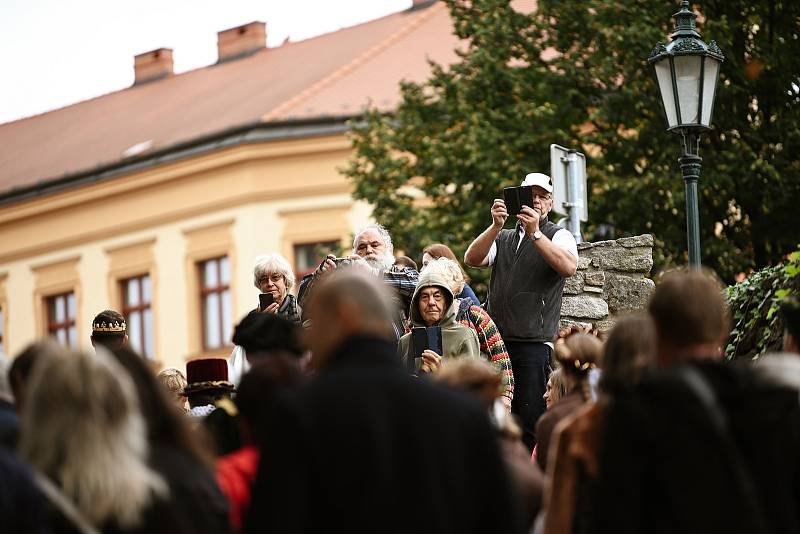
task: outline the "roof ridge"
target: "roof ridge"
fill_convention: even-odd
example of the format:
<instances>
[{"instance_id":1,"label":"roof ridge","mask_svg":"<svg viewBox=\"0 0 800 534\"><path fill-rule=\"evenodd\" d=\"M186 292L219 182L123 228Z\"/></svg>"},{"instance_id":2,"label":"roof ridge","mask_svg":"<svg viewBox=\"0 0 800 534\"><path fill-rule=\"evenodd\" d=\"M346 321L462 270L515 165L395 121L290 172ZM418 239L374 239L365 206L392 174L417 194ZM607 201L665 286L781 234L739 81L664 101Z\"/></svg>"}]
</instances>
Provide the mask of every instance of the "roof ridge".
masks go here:
<instances>
[{"instance_id":1,"label":"roof ridge","mask_svg":"<svg viewBox=\"0 0 800 534\"><path fill-rule=\"evenodd\" d=\"M80 105L86 104L96 100L128 91L141 88L148 84L131 84L124 87L112 89L100 94L87 96L83 99L58 105L54 107L16 118L0 123L0 127L36 118ZM326 37L339 32L370 24L382 19L397 15L400 12L393 12L374 19L328 31L297 40L298 41L289 40L277 46L272 47L266 46L248 57L257 56L267 51L276 50L289 46L293 46L317 39ZM152 82L165 82L182 76L217 67L220 63L214 62L207 64L201 65L179 72L175 72L168 77L155 80ZM133 71L130 76L133 78Z\"/></svg>"},{"instance_id":2,"label":"roof ridge","mask_svg":"<svg viewBox=\"0 0 800 534\"><path fill-rule=\"evenodd\" d=\"M443 2L436 2L422 12L407 24L394 33L373 46L346 64L340 67L299 93L280 104L261 116L262 121L270 121L282 116L284 112L307 100L365 63L386 49L419 26L442 8Z\"/></svg>"}]
</instances>

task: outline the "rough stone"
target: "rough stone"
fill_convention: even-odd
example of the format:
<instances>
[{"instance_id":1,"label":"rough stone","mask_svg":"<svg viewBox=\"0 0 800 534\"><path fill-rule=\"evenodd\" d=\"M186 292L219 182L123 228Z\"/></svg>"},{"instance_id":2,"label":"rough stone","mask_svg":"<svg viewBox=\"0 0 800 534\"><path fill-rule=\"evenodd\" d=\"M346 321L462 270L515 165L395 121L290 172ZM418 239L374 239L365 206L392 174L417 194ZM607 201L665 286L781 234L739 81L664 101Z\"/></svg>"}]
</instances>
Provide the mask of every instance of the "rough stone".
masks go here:
<instances>
[{"instance_id":1,"label":"rough stone","mask_svg":"<svg viewBox=\"0 0 800 534\"><path fill-rule=\"evenodd\" d=\"M616 241L619 245L626 248L643 247L653 247L654 243L653 235L649 234L643 234L643 235L621 238Z\"/></svg>"},{"instance_id":2,"label":"rough stone","mask_svg":"<svg viewBox=\"0 0 800 534\"><path fill-rule=\"evenodd\" d=\"M654 283L646 277L653 265L652 256L653 236L648 234L613 240L578 244L579 255L576 275L566 280L562 305L561 327L576 324L587 327L591 324L603 331L609 330L614 324L614 314L645 307L654 289Z\"/></svg>"},{"instance_id":3,"label":"rough stone","mask_svg":"<svg viewBox=\"0 0 800 534\"><path fill-rule=\"evenodd\" d=\"M614 327L615 321L613 320L607 319L596 322L594 326L601 332L606 332L610 330Z\"/></svg>"},{"instance_id":4,"label":"rough stone","mask_svg":"<svg viewBox=\"0 0 800 534\"><path fill-rule=\"evenodd\" d=\"M592 286L598 286L602 287L605 282L605 273L601 271L595 271L593 272L589 272L584 275L584 279L586 284Z\"/></svg>"},{"instance_id":5,"label":"rough stone","mask_svg":"<svg viewBox=\"0 0 800 534\"><path fill-rule=\"evenodd\" d=\"M608 306L612 313L641 309L646 307L647 303L655 288L654 282L647 278L633 278L623 275L609 273L605 287L607 294Z\"/></svg>"},{"instance_id":6,"label":"rough stone","mask_svg":"<svg viewBox=\"0 0 800 534\"><path fill-rule=\"evenodd\" d=\"M602 319L609 315L609 307L605 300L599 297L583 296L567 296L562 298L562 307L561 314L581 319Z\"/></svg>"},{"instance_id":7,"label":"rough stone","mask_svg":"<svg viewBox=\"0 0 800 534\"><path fill-rule=\"evenodd\" d=\"M566 279L563 294L574 295L580 294L584 288L584 280L583 273L578 272L577 274Z\"/></svg>"},{"instance_id":8,"label":"rough stone","mask_svg":"<svg viewBox=\"0 0 800 534\"><path fill-rule=\"evenodd\" d=\"M606 240L602 241L592 242L592 248L605 247L617 247L617 241L615 240Z\"/></svg>"},{"instance_id":9,"label":"rough stone","mask_svg":"<svg viewBox=\"0 0 800 534\"><path fill-rule=\"evenodd\" d=\"M648 247L624 248L619 247L608 249L598 249L596 248L592 250L592 264L602 270L612 270L624 272L649 272L653 265L652 254L652 249Z\"/></svg>"}]
</instances>

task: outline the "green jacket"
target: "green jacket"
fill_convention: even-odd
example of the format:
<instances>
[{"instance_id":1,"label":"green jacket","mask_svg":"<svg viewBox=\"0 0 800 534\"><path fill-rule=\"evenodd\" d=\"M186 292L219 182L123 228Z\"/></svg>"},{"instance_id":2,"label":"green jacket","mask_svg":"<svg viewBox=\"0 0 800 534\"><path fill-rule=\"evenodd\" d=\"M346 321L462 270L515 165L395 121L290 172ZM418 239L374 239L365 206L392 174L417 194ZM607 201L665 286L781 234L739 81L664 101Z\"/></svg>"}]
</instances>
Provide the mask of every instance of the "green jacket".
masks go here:
<instances>
[{"instance_id":1,"label":"green jacket","mask_svg":"<svg viewBox=\"0 0 800 534\"><path fill-rule=\"evenodd\" d=\"M424 288L434 286L439 287L445 293L447 310L437 325L441 327L442 335L443 359L462 357L480 357L479 340L474 330L456 322L455 318L458 310L458 303L455 299L444 278L433 273L422 272L420 275L418 284L413 295L409 314L412 326L427 326L421 316L418 305L420 294ZM407 362L412 350L411 333L407 333L400 338L398 345L398 353L404 362Z\"/></svg>"}]
</instances>

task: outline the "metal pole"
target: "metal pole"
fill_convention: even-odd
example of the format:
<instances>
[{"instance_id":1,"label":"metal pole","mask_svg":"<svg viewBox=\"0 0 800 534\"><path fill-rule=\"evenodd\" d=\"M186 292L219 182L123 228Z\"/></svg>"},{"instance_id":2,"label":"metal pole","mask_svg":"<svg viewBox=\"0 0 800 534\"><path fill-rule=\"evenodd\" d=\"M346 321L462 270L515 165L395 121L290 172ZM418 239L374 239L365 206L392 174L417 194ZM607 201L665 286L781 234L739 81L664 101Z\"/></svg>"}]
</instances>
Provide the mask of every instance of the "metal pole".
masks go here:
<instances>
[{"instance_id":1,"label":"metal pole","mask_svg":"<svg viewBox=\"0 0 800 534\"><path fill-rule=\"evenodd\" d=\"M701 264L699 225L698 192L697 186L699 178L702 159L699 155L699 134L686 131L682 131L682 136L684 153L678 160L680 164L685 185L687 228L687 235L689 262L690 268L699 269Z\"/></svg>"},{"instance_id":2,"label":"metal pole","mask_svg":"<svg viewBox=\"0 0 800 534\"><path fill-rule=\"evenodd\" d=\"M581 235L580 226L580 215L582 207L582 199L579 198L578 175L578 156L576 150L572 149L568 151L567 161L568 169L567 175L569 182L568 186L569 196L569 201L567 205L569 210L568 229L573 235L577 243L583 242Z\"/></svg>"}]
</instances>

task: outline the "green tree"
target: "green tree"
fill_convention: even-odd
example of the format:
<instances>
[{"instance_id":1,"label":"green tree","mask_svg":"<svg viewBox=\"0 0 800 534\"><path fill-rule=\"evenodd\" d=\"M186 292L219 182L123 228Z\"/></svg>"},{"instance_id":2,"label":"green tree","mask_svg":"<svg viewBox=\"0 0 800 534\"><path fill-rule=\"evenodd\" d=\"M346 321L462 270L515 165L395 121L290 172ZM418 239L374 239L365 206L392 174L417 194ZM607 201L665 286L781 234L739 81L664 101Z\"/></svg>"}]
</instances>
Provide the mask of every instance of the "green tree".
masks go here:
<instances>
[{"instance_id":1,"label":"green tree","mask_svg":"<svg viewBox=\"0 0 800 534\"><path fill-rule=\"evenodd\" d=\"M581 147L587 155L590 186L590 222L584 230L588 240L651 232L657 239L656 266L685 262L686 239L683 186L676 160L680 149L679 136L667 133L657 87L646 59L656 41L663 41L673 26L669 15L678 9L677 2L662 0L611 3L598 0L540 0L535 14L519 14L504 0L447 0L456 32L465 44L458 63L448 67L435 65L427 82L402 84L402 102L391 116L369 110L351 126L355 152L344 172L353 180L356 196L375 205L375 216L389 228L399 246L415 257L428 242L443 241L460 253L489 222L488 207L503 187L517 183L528 171L549 169L549 144ZM700 31L706 40L716 39L726 56L720 79L713 122L716 130L704 136L700 154L705 158L700 184L702 259L728 281L740 271L776 262L797 243L792 206L800 197L800 164L798 160L800 85L800 3L720 1L702 4Z\"/></svg>"}]
</instances>

